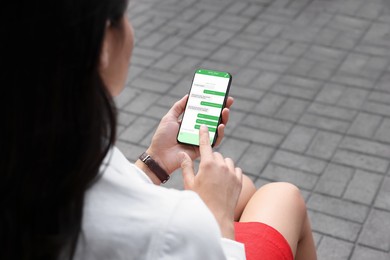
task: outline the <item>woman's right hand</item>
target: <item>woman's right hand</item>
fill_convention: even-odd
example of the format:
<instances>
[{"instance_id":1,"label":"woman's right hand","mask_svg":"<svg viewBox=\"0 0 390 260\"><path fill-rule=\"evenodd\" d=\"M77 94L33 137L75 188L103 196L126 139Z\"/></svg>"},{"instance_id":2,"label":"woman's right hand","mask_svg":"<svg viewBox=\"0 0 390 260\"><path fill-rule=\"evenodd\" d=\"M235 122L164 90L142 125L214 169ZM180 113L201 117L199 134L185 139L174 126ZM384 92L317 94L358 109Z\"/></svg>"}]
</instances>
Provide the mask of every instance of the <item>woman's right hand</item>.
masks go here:
<instances>
[{"instance_id":1,"label":"woman's right hand","mask_svg":"<svg viewBox=\"0 0 390 260\"><path fill-rule=\"evenodd\" d=\"M233 239L234 241L234 212L242 187L242 172L240 168L235 167L234 162L229 158L225 158L219 153L212 151L207 127L202 125L200 129L200 143L199 147L200 153L200 162L198 174L194 175L193 163L190 157L184 152L179 153L184 182L184 188L190 190L196 191L214 215L220 226L223 237Z\"/></svg>"}]
</instances>

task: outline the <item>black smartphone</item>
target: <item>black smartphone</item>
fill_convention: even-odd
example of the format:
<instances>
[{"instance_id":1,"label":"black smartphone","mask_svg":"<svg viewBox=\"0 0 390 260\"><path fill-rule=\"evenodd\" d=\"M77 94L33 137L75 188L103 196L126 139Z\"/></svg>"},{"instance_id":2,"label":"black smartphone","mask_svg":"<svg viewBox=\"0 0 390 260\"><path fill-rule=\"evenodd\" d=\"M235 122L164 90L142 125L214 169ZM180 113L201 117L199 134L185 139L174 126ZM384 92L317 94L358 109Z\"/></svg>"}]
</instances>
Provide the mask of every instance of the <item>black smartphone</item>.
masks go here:
<instances>
[{"instance_id":1,"label":"black smartphone","mask_svg":"<svg viewBox=\"0 0 390 260\"><path fill-rule=\"evenodd\" d=\"M225 107L232 79L231 73L218 71L202 69L198 69L195 73L189 93L189 95L182 120L177 137L179 143L199 146L199 130L201 125L204 124L208 126L211 146L214 146L218 135L217 128L221 121L222 109Z\"/></svg>"}]
</instances>

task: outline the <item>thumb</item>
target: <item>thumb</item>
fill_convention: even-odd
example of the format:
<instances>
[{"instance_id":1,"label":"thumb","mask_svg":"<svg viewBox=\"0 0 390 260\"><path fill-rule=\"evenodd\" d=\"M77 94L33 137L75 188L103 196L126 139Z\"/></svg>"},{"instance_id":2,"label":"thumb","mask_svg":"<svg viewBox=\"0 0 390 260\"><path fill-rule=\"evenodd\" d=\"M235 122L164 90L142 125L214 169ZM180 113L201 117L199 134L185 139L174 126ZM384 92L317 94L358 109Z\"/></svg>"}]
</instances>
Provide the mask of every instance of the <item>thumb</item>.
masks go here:
<instances>
[{"instance_id":1,"label":"thumb","mask_svg":"<svg viewBox=\"0 0 390 260\"><path fill-rule=\"evenodd\" d=\"M192 189L195 177L193 167L193 163L189 155L184 152L180 152L178 155L178 157L182 171L183 180L184 184L184 188L187 189L185 190Z\"/></svg>"}]
</instances>

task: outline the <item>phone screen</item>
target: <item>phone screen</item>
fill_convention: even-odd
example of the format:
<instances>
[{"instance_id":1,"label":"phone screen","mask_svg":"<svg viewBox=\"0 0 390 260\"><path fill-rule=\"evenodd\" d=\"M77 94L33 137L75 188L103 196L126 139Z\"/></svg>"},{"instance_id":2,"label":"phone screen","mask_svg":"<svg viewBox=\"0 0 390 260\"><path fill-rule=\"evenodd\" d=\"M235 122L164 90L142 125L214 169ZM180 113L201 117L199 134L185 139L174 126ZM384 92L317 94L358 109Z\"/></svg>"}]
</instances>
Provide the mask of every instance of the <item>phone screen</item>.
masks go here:
<instances>
[{"instance_id":1,"label":"phone screen","mask_svg":"<svg viewBox=\"0 0 390 260\"><path fill-rule=\"evenodd\" d=\"M227 72L214 71L212 70L198 69L195 73L186 106L177 138L177 142L193 145L199 145L199 130L201 125L204 124L208 126L210 138L210 144L214 146L217 136L217 129L221 119L221 112L225 105L229 90L232 76Z\"/></svg>"}]
</instances>

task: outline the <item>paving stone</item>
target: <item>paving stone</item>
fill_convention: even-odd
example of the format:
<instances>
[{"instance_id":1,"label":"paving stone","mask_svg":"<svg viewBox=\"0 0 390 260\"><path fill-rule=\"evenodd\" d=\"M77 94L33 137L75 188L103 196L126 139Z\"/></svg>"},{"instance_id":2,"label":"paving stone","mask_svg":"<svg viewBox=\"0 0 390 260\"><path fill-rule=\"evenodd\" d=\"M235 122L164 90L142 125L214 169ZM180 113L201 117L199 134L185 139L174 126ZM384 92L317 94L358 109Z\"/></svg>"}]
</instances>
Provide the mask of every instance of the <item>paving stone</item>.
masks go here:
<instances>
[{"instance_id":1,"label":"paving stone","mask_svg":"<svg viewBox=\"0 0 390 260\"><path fill-rule=\"evenodd\" d=\"M240 98L236 98L234 102L234 109L236 109L240 111L248 113L253 111L255 106L256 106L257 101L248 99Z\"/></svg>"},{"instance_id":2,"label":"paving stone","mask_svg":"<svg viewBox=\"0 0 390 260\"><path fill-rule=\"evenodd\" d=\"M364 222L367 216L369 211L369 207L359 204L352 202L347 201L340 199L318 194L313 194L307 203L308 208L314 210L328 214L337 217L357 222L362 223Z\"/></svg>"},{"instance_id":3,"label":"paving stone","mask_svg":"<svg viewBox=\"0 0 390 260\"><path fill-rule=\"evenodd\" d=\"M151 34L147 37L143 39L140 43L141 46L146 47L152 48L154 47L164 39L166 38L166 35L158 32L153 32L155 33Z\"/></svg>"},{"instance_id":4,"label":"paving stone","mask_svg":"<svg viewBox=\"0 0 390 260\"><path fill-rule=\"evenodd\" d=\"M272 89L272 93L273 92L289 96L300 98L311 99L316 95L317 91L313 89L309 89L290 85L281 83L277 83Z\"/></svg>"},{"instance_id":5,"label":"paving stone","mask_svg":"<svg viewBox=\"0 0 390 260\"><path fill-rule=\"evenodd\" d=\"M232 136L243 140L255 142L255 143L269 145L274 147L279 145L281 143L283 136L278 134L273 133L264 131L249 127L240 125L233 131Z\"/></svg>"},{"instance_id":6,"label":"paving stone","mask_svg":"<svg viewBox=\"0 0 390 260\"><path fill-rule=\"evenodd\" d=\"M355 117L356 113L356 111L354 110L336 107L334 106L321 104L319 103L312 103L308 109L308 112L318 115L338 119L350 121Z\"/></svg>"},{"instance_id":7,"label":"paving stone","mask_svg":"<svg viewBox=\"0 0 390 260\"><path fill-rule=\"evenodd\" d=\"M148 132L147 133L138 143L143 146L148 147L149 147L152 141L152 139L155 133L156 127L157 129L157 123L156 126L153 128Z\"/></svg>"},{"instance_id":8,"label":"paving stone","mask_svg":"<svg viewBox=\"0 0 390 260\"><path fill-rule=\"evenodd\" d=\"M361 17L367 19L374 19L378 17L381 13L383 8L382 4L373 2L368 2L370 3L364 3L355 14L356 16Z\"/></svg>"},{"instance_id":9,"label":"paving stone","mask_svg":"<svg viewBox=\"0 0 390 260\"><path fill-rule=\"evenodd\" d=\"M205 10L203 9L193 20L192 22L194 23L205 24L209 23L212 20L218 15L218 11L208 10L207 9Z\"/></svg>"},{"instance_id":10,"label":"paving stone","mask_svg":"<svg viewBox=\"0 0 390 260\"><path fill-rule=\"evenodd\" d=\"M226 138L228 139L224 139L221 145L218 149L223 155L225 157L232 158L234 162L236 162L237 163L239 159L243 156L245 152L248 148L250 144L250 142L241 140L239 140L232 138Z\"/></svg>"},{"instance_id":11,"label":"paving stone","mask_svg":"<svg viewBox=\"0 0 390 260\"><path fill-rule=\"evenodd\" d=\"M199 48L195 48L192 46L185 45L183 44L174 49L175 53L185 56L189 56L200 59L204 59L204 58L209 56L210 55L212 50L209 49L207 50Z\"/></svg>"},{"instance_id":12,"label":"paving stone","mask_svg":"<svg viewBox=\"0 0 390 260\"><path fill-rule=\"evenodd\" d=\"M180 80L181 76L181 75L167 71L166 69L162 70L158 69L148 69L150 70L146 71L140 75L140 78L143 78L153 80L159 82L167 83L167 84L171 85L176 83ZM132 84L136 86L137 84L137 82L133 82ZM160 87L159 85L156 87Z\"/></svg>"},{"instance_id":13,"label":"paving stone","mask_svg":"<svg viewBox=\"0 0 390 260\"><path fill-rule=\"evenodd\" d=\"M324 236L316 232L312 231L313 237L314 242L317 249L318 249L319 245L321 240ZM318 256L318 251L317 254Z\"/></svg>"},{"instance_id":14,"label":"paving stone","mask_svg":"<svg viewBox=\"0 0 390 260\"><path fill-rule=\"evenodd\" d=\"M309 210L309 216L312 226L312 230L331 236L335 238L340 238L352 242L356 241L358 235L361 228L360 224L355 223L342 219L331 216L326 215L322 213L316 212Z\"/></svg>"},{"instance_id":15,"label":"paving stone","mask_svg":"<svg viewBox=\"0 0 390 260\"><path fill-rule=\"evenodd\" d=\"M337 103L339 106L346 107L354 109L359 109L363 104L367 97L369 92L366 90L353 88L349 87L350 88L346 88Z\"/></svg>"},{"instance_id":16,"label":"paving stone","mask_svg":"<svg viewBox=\"0 0 390 260\"><path fill-rule=\"evenodd\" d=\"M140 112L145 110L149 108L159 97L160 96L156 93L147 92L145 91L140 94L135 98L127 105L122 109L129 112L133 112L135 114L139 114Z\"/></svg>"},{"instance_id":17,"label":"paving stone","mask_svg":"<svg viewBox=\"0 0 390 260\"><path fill-rule=\"evenodd\" d=\"M353 175L354 171L352 168L339 165L335 164L329 164L320 178L315 188L315 191L333 196L341 197L350 181Z\"/></svg>"},{"instance_id":18,"label":"paving stone","mask_svg":"<svg viewBox=\"0 0 390 260\"><path fill-rule=\"evenodd\" d=\"M264 97L265 92L257 89L250 88L239 86L237 85L239 84L234 84L230 89L229 95L235 98L236 99L240 98L244 99L255 100L260 100L263 95Z\"/></svg>"},{"instance_id":19,"label":"paving stone","mask_svg":"<svg viewBox=\"0 0 390 260\"><path fill-rule=\"evenodd\" d=\"M179 169L178 169L170 175L170 179L166 183L161 185L162 186L167 188L171 188L175 189L184 190L184 184L181 170Z\"/></svg>"},{"instance_id":20,"label":"paving stone","mask_svg":"<svg viewBox=\"0 0 390 260\"><path fill-rule=\"evenodd\" d=\"M297 42L293 42L285 49L286 50L282 53L288 56L295 57L299 57L306 52L306 51L309 47L309 45L304 43Z\"/></svg>"},{"instance_id":21,"label":"paving stone","mask_svg":"<svg viewBox=\"0 0 390 260\"><path fill-rule=\"evenodd\" d=\"M201 41L203 41L201 40L213 42L218 44L222 44L226 42L232 38L235 33L234 32L206 26L201 30L195 33L194 38Z\"/></svg>"},{"instance_id":22,"label":"paving stone","mask_svg":"<svg viewBox=\"0 0 390 260\"><path fill-rule=\"evenodd\" d=\"M316 97L316 101L329 104L336 104L343 94L346 88L347 87L341 86L343 85L333 84L328 83L323 86L321 90Z\"/></svg>"},{"instance_id":23,"label":"paving stone","mask_svg":"<svg viewBox=\"0 0 390 260\"><path fill-rule=\"evenodd\" d=\"M249 173L258 176L269 160L272 155L274 151L274 149L260 145L255 144L251 144L245 152L245 155L241 157L237 164L242 168L245 173Z\"/></svg>"},{"instance_id":24,"label":"paving stone","mask_svg":"<svg viewBox=\"0 0 390 260\"><path fill-rule=\"evenodd\" d=\"M314 187L318 179L318 176L298 170L296 170L283 166L272 163L270 162L264 170L260 175L260 177L265 178L269 180L276 181L288 182L293 184L300 188L310 190Z\"/></svg>"},{"instance_id":25,"label":"paving stone","mask_svg":"<svg viewBox=\"0 0 390 260\"><path fill-rule=\"evenodd\" d=\"M271 93L266 93L263 97L258 104L254 107L253 111L254 111L260 114L265 115L272 116L277 112L287 99L286 97L279 95Z\"/></svg>"},{"instance_id":26,"label":"paving stone","mask_svg":"<svg viewBox=\"0 0 390 260\"><path fill-rule=\"evenodd\" d=\"M233 128L234 129L242 122L246 115L245 112L241 112L234 109L233 108L230 112L229 121L225 129L225 135L230 135L231 132L233 132Z\"/></svg>"},{"instance_id":27,"label":"paving stone","mask_svg":"<svg viewBox=\"0 0 390 260\"><path fill-rule=\"evenodd\" d=\"M331 46L331 44L339 34L339 31L332 28L330 28L324 27L326 28L322 28L320 32L318 34L316 39L314 39L314 42L317 44L321 44L327 46Z\"/></svg>"},{"instance_id":28,"label":"paving stone","mask_svg":"<svg viewBox=\"0 0 390 260\"><path fill-rule=\"evenodd\" d=\"M374 141L369 141L364 139L349 137L345 137L347 138L344 138L340 145L340 148L344 148L346 149L364 153L372 155L386 159L390 158L390 145L388 145Z\"/></svg>"},{"instance_id":29,"label":"paving stone","mask_svg":"<svg viewBox=\"0 0 390 260\"><path fill-rule=\"evenodd\" d=\"M378 90L385 91L383 92L389 93L390 91L390 85L388 83L390 79L390 74L389 72L385 72L381 77L377 83L376 84L375 89Z\"/></svg>"},{"instance_id":30,"label":"paving stone","mask_svg":"<svg viewBox=\"0 0 390 260\"><path fill-rule=\"evenodd\" d=\"M250 5L241 13L241 16L252 18L254 18L258 17L260 13L264 10L264 6L260 4L255 3Z\"/></svg>"},{"instance_id":31,"label":"paving stone","mask_svg":"<svg viewBox=\"0 0 390 260\"><path fill-rule=\"evenodd\" d=\"M261 72L259 76L250 84L255 88L263 90L269 90L275 83L280 77L280 75L276 73L266 72Z\"/></svg>"},{"instance_id":32,"label":"paving stone","mask_svg":"<svg viewBox=\"0 0 390 260\"><path fill-rule=\"evenodd\" d=\"M382 183L377 197L375 201L375 205L376 207L390 211L390 177L385 177L384 181Z\"/></svg>"},{"instance_id":33,"label":"paving stone","mask_svg":"<svg viewBox=\"0 0 390 260\"><path fill-rule=\"evenodd\" d=\"M253 37L253 35L249 35L244 34L240 35L230 39L228 43L228 46L237 48L242 49L252 50L255 51L259 51L265 47L268 43L270 41L268 38L260 37Z\"/></svg>"},{"instance_id":34,"label":"paving stone","mask_svg":"<svg viewBox=\"0 0 390 260\"><path fill-rule=\"evenodd\" d=\"M266 131L274 132L280 134L284 134L288 133L292 126L292 124L288 122L271 118L250 114L241 122L245 125L265 130Z\"/></svg>"},{"instance_id":35,"label":"paving stone","mask_svg":"<svg viewBox=\"0 0 390 260\"><path fill-rule=\"evenodd\" d=\"M336 62L335 65L342 61L346 55L343 51L336 49L322 46L318 46L314 45L306 52L305 51L304 57L311 60L323 62Z\"/></svg>"},{"instance_id":36,"label":"paving stone","mask_svg":"<svg viewBox=\"0 0 390 260\"><path fill-rule=\"evenodd\" d=\"M383 104L369 101L368 101L364 103L363 108L364 111L384 116L388 116L390 113L390 105Z\"/></svg>"},{"instance_id":37,"label":"paving stone","mask_svg":"<svg viewBox=\"0 0 390 260\"><path fill-rule=\"evenodd\" d=\"M167 113L169 109L160 105L154 105L150 107L144 112L144 115L149 117L154 118L160 121L163 116Z\"/></svg>"},{"instance_id":38,"label":"paving stone","mask_svg":"<svg viewBox=\"0 0 390 260\"><path fill-rule=\"evenodd\" d=\"M275 116L279 118L291 121L296 121L302 115L309 103L309 102L302 100L294 98L288 98L287 100L281 107Z\"/></svg>"},{"instance_id":39,"label":"paving stone","mask_svg":"<svg viewBox=\"0 0 390 260\"><path fill-rule=\"evenodd\" d=\"M318 131L312 142L306 153L306 154L324 159L329 159L332 157L338 146L338 145L342 138L342 135L338 134L320 131L319 133Z\"/></svg>"},{"instance_id":40,"label":"paving stone","mask_svg":"<svg viewBox=\"0 0 390 260\"><path fill-rule=\"evenodd\" d=\"M384 173L386 172L389 164L390 163L386 160L382 159L368 155L363 154L355 152L343 150L338 150L335 154L333 158L333 162L337 162L343 164L362 169Z\"/></svg>"},{"instance_id":41,"label":"paving stone","mask_svg":"<svg viewBox=\"0 0 390 260\"><path fill-rule=\"evenodd\" d=\"M367 221L359 238L359 243L363 245L369 246L386 251L390 251L390 234L388 231L390 227L390 212L383 211L374 209L371 213Z\"/></svg>"},{"instance_id":42,"label":"paving stone","mask_svg":"<svg viewBox=\"0 0 390 260\"><path fill-rule=\"evenodd\" d=\"M353 201L365 204L371 204L380 186L381 180L382 182L382 177L379 175L365 171L357 170L354 175L349 184L344 194L343 198Z\"/></svg>"},{"instance_id":43,"label":"paving stone","mask_svg":"<svg viewBox=\"0 0 390 260\"><path fill-rule=\"evenodd\" d=\"M307 113L306 113L300 118L299 123L309 126L318 128L320 129L332 131L340 133L345 133L349 127L349 123L346 121L321 116Z\"/></svg>"},{"instance_id":44,"label":"paving stone","mask_svg":"<svg viewBox=\"0 0 390 260\"><path fill-rule=\"evenodd\" d=\"M285 55L278 54L264 53L260 53L259 55L255 57L255 59L250 62L249 66L254 68L257 69L272 72L282 72L286 71L291 64L295 61L295 58L285 56Z\"/></svg>"},{"instance_id":45,"label":"paving stone","mask_svg":"<svg viewBox=\"0 0 390 260\"><path fill-rule=\"evenodd\" d=\"M389 143L390 143L390 119L387 119L387 118L383 120L382 123L377 131L375 135L375 139Z\"/></svg>"},{"instance_id":46,"label":"paving stone","mask_svg":"<svg viewBox=\"0 0 390 260\"><path fill-rule=\"evenodd\" d=\"M309 71L307 75L309 77L314 78L320 80L327 80L332 77L335 73L337 68L337 64L328 62L316 62L313 66Z\"/></svg>"},{"instance_id":47,"label":"paving stone","mask_svg":"<svg viewBox=\"0 0 390 260\"><path fill-rule=\"evenodd\" d=\"M244 32L252 35L259 35L266 27L269 23L265 22L267 21L262 21L257 19L253 21L244 29Z\"/></svg>"},{"instance_id":48,"label":"paving stone","mask_svg":"<svg viewBox=\"0 0 390 260\"><path fill-rule=\"evenodd\" d=\"M183 56L175 53L168 53L167 55L160 59L155 63L153 65L154 68L168 70L172 68L177 62L183 58Z\"/></svg>"},{"instance_id":49,"label":"paving stone","mask_svg":"<svg viewBox=\"0 0 390 260\"><path fill-rule=\"evenodd\" d=\"M336 75L331 78L332 82L358 88L367 89L369 90L373 88L374 84L374 82L372 80L357 76L358 75L350 75L343 73L337 73Z\"/></svg>"},{"instance_id":50,"label":"paving stone","mask_svg":"<svg viewBox=\"0 0 390 260\"><path fill-rule=\"evenodd\" d=\"M223 14L219 16L217 16L219 17L209 24L210 26L214 26L220 29L223 29L229 31L235 31L233 32L239 31L244 28L244 27L249 21L249 19L244 17L238 16L234 16L227 14Z\"/></svg>"},{"instance_id":51,"label":"paving stone","mask_svg":"<svg viewBox=\"0 0 390 260\"><path fill-rule=\"evenodd\" d=\"M355 53L350 53L346 59L343 63L340 68L340 72L341 71L353 74L357 74L361 72L361 71L368 62L370 58L368 55L361 54Z\"/></svg>"},{"instance_id":52,"label":"paving stone","mask_svg":"<svg viewBox=\"0 0 390 260\"><path fill-rule=\"evenodd\" d=\"M300 58L294 65L289 68L288 73L290 73L293 75L304 76L308 76L310 71L312 70L315 65L316 67L317 62L315 61L304 58Z\"/></svg>"},{"instance_id":53,"label":"paving stone","mask_svg":"<svg viewBox=\"0 0 390 260\"><path fill-rule=\"evenodd\" d=\"M287 75L286 75L281 78L280 82L286 84L304 88L313 90L317 91L323 84L323 82L321 81L311 79L303 77Z\"/></svg>"},{"instance_id":54,"label":"paving stone","mask_svg":"<svg viewBox=\"0 0 390 260\"><path fill-rule=\"evenodd\" d=\"M351 253L353 248L353 244L348 242L342 241L339 240L331 237L325 236L324 236L321 241L319 247L318 246L317 253L318 259L325 260L348 260Z\"/></svg>"},{"instance_id":55,"label":"paving stone","mask_svg":"<svg viewBox=\"0 0 390 260\"><path fill-rule=\"evenodd\" d=\"M368 98L368 100L373 101L380 103L386 104L390 104L390 94L389 94L385 92L374 91L372 92L371 92Z\"/></svg>"},{"instance_id":56,"label":"paving stone","mask_svg":"<svg viewBox=\"0 0 390 260\"><path fill-rule=\"evenodd\" d=\"M118 108L122 108L123 107L134 98L136 97L138 93L132 89L127 87L125 87L120 94L114 99L115 103Z\"/></svg>"},{"instance_id":57,"label":"paving stone","mask_svg":"<svg viewBox=\"0 0 390 260\"><path fill-rule=\"evenodd\" d=\"M283 52L290 44L290 41L276 38L277 39L274 39L270 42L268 44L263 50L264 52L271 53L279 54Z\"/></svg>"},{"instance_id":58,"label":"paving stone","mask_svg":"<svg viewBox=\"0 0 390 260\"><path fill-rule=\"evenodd\" d=\"M349 259L354 260L365 260L369 259L382 260L388 260L390 255L389 254L382 251L362 246L357 246L354 251L352 257Z\"/></svg>"},{"instance_id":59,"label":"paving stone","mask_svg":"<svg viewBox=\"0 0 390 260\"><path fill-rule=\"evenodd\" d=\"M360 112L354 120L351 126L348 131L348 134L356 135L361 137L372 138L379 126L382 120L382 117L377 115Z\"/></svg>"},{"instance_id":60,"label":"paving stone","mask_svg":"<svg viewBox=\"0 0 390 260\"><path fill-rule=\"evenodd\" d=\"M175 72L176 73L180 73L183 75L193 75L195 70L198 68L201 61L203 57L200 58L196 57L185 57L182 59L173 66L171 70Z\"/></svg>"},{"instance_id":61,"label":"paving stone","mask_svg":"<svg viewBox=\"0 0 390 260\"><path fill-rule=\"evenodd\" d=\"M172 85L161 81L160 80L156 80L138 77L138 78L133 81L132 80L131 87L133 88L137 88L139 89L152 91L154 92L165 93L170 89Z\"/></svg>"},{"instance_id":62,"label":"paving stone","mask_svg":"<svg viewBox=\"0 0 390 260\"><path fill-rule=\"evenodd\" d=\"M315 135L317 129L296 125L287 136L281 146L283 149L290 150L302 153L305 151L311 142L311 141Z\"/></svg>"},{"instance_id":63,"label":"paving stone","mask_svg":"<svg viewBox=\"0 0 390 260\"><path fill-rule=\"evenodd\" d=\"M243 68L245 69L241 69L234 78L234 82L239 85L246 86L250 85L250 84L259 74L258 70L256 70L248 68ZM238 53L239 59L238 57L234 58L235 62L232 63L241 63L238 61L243 59L241 58L245 56L247 57L244 59L251 59L250 55L251 56L250 52L247 52L246 55L242 55L244 54L243 52L245 51L239 51ZM244 63L248 63L245 61L244 61ZM249 58L248 56L247 54L249 54Z\"/></svg>"},{"instance_id":64,"label":"paving stone","mask_svg":"<svg viewBox=\"0 0 390 260\"><path fill-rule=\"evenodd\" d=\"M117 120L119 125L127 127L125 126L127 126L131 124L137 117L136 115L129 113L123 112L125 111L120 111L118 114Z\"/></svg>"},{"instance_id":65,"label":"paving stone","mask_svg":"<svg viewBox=\"0 0 390 260\"><path fill-rule=\"evenodd\" d=\"M293 153L280 150L275 153L275 154L272 160L275 163L296 169L305 171L310 172L315 174L319 174L323 171L326 166L326 165L325 161L324 161L306 156L299 155L294 153Z\"/></svg>"},{"instance_id":66,"label":"paving stone","mask_svg":"<svg viewBox=\"0 0 390 260\"><path fill-rule=\"evenodd\" d=\"M141 141L142 139L146 137L148 133L154 129L157 125L159 121L152 119L144 117L140 117L135 120L134 120L133 124L122 133L119 137L119 139L124 141L136 143Z\"/></svg>"}]
</instances>

